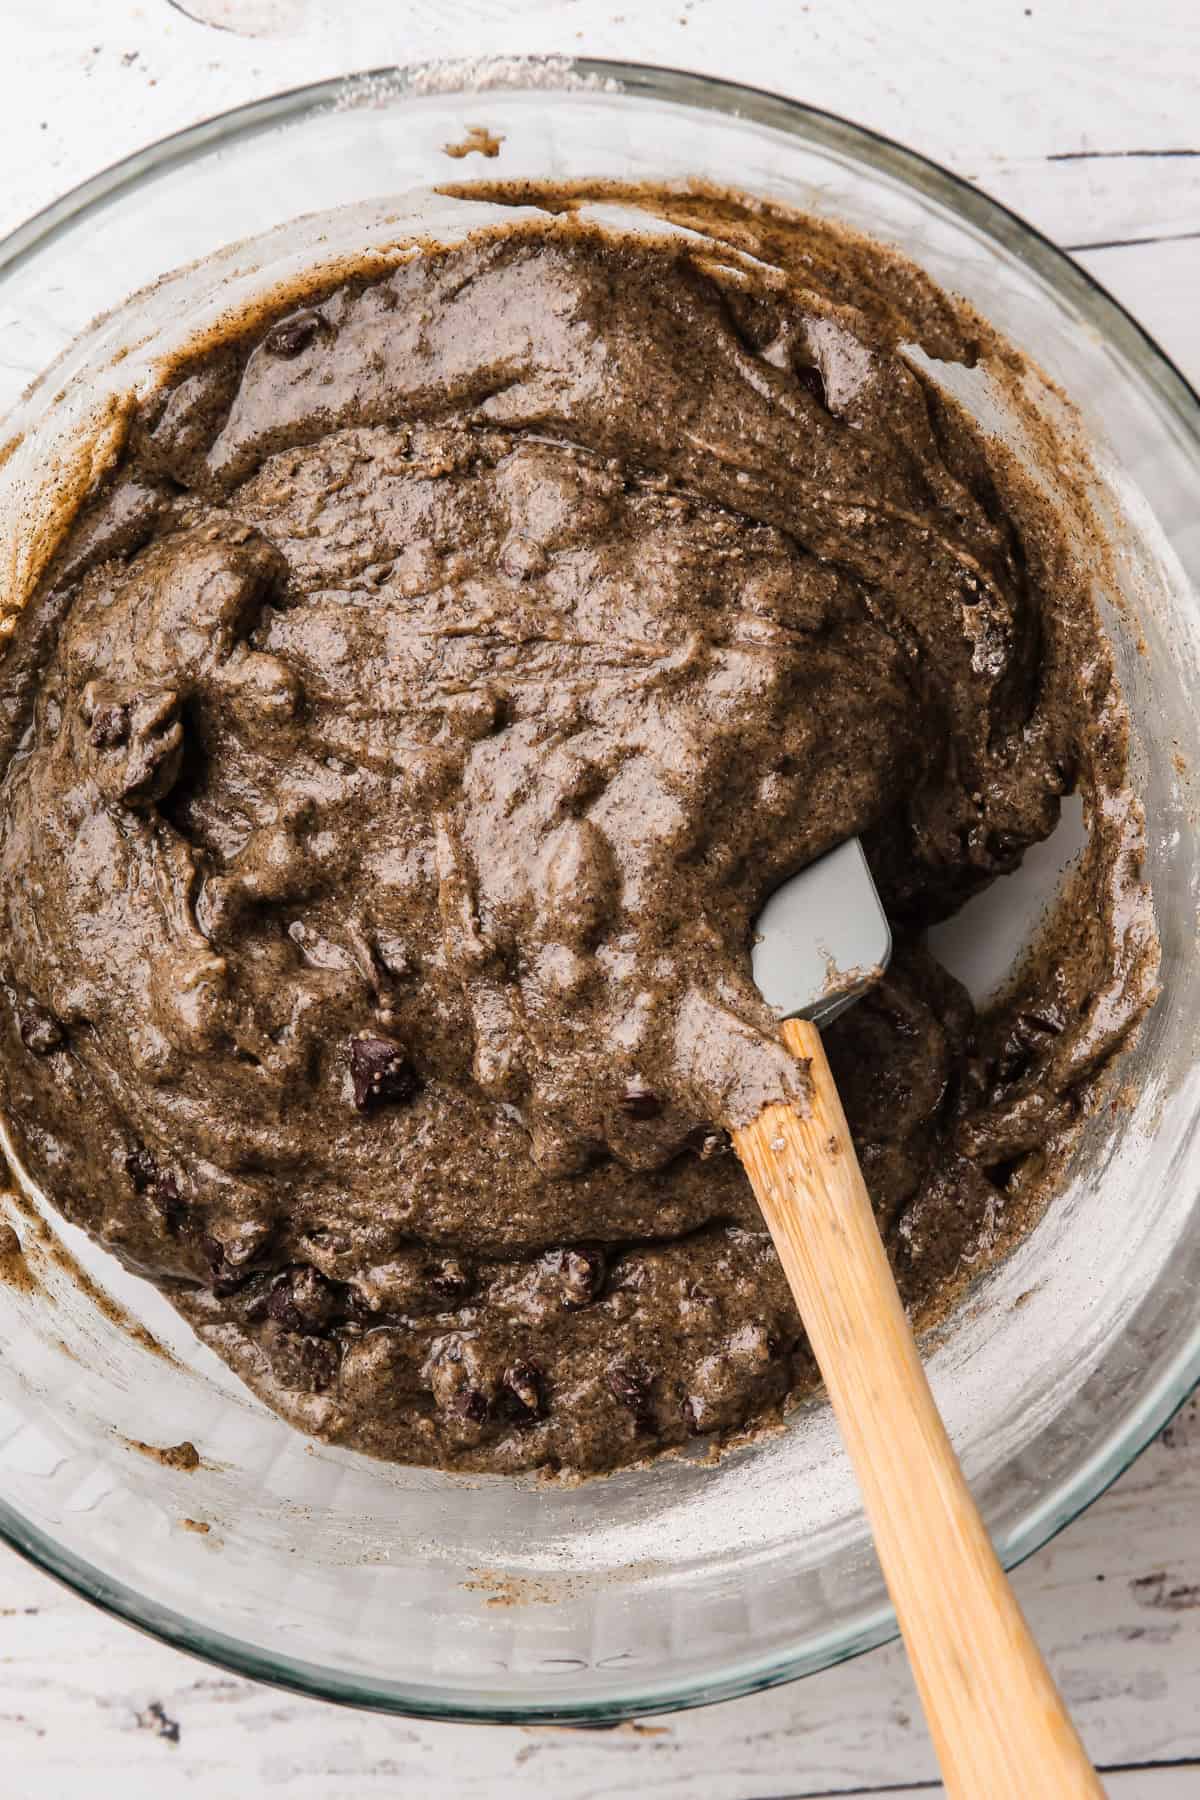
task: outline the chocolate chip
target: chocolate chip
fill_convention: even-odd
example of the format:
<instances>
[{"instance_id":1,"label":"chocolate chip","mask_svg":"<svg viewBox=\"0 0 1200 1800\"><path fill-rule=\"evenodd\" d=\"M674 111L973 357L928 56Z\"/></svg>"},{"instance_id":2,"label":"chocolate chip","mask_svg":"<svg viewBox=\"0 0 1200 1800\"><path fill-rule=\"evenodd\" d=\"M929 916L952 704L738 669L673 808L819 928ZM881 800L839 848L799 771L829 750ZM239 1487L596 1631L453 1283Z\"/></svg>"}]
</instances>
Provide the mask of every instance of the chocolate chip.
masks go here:
<instances>
[{"instance_id":1,"label":"chocolate chip","mask_svg":"<svg viewBox=\"0 0 1200 1800\"><path fill-rule=\"evenodd\" d=\"M172 1233L177 1232L186 1216L187 1206L181 1194L176 1177L169 1171L160 1169L151 1153L140 1146L126 1155L125 1162L126 1172L136 1193L147 1194Z\"/></svg>"},{"instance_id":2,"label":"chocolate chip","mask_svg":"<svg viewBox=\"0 0 1200 1800\"><path fill-rule=\"evenodd\" d=\"M608 1383L611 1391L618 1402L632 1413L639 1429L652 1429L654 1422L652 1401L653 1373L639 1360L610 1365L608 1372Z\"/></svg>"},{"instance_id":3,"label":"chocolate chip","mask_svg":"<svg viewBox=\"0 0 1200 1800\"><path fill-rule=\"evenodd\" d=\"M168 1171L158 1171L149 1185L150 1198L162 1217L169 1231L176 1232L187 1213L175 1176Z\"/></svg>"},{"instance_id":4,"label":"chocolate chip","mask_svg":"<svg viewBox=\"0 0 1200 1800\"><path fill-rule=\"evenodd\" d=\"M528 1360L521 1360L508 1367L501 1378L502 1397L508 1411L516 1417L518 1423L529 1423L541 1416L544 1409L543 1376L538 1365Z\"/></svg>"},{"instance_id":5,"label":"chocolate chip","mask_svg":"<svg viewBox=\"0 0 1200 1800\"><path fill-rule=\"evenodd\" d=\"M387 1104L404 1104L412 1101L421 1088L420 1080L401 1048L393 1040L363 1035L350 1040L349 1057L355 1108L365 1114Z\"/></svg>"},{"instance_id":6,"label":"chocolate chip","mask_svg":"<svg viewBox=\"0 0 1200 1800\"><path fill-rule=\"evenodd\" d=\"M292 1301L288 1276L284 1274L269 1290L265 1303L264 1313L286 1329L294 1331L302 1331L302 1325L299 1313Z\"/></svg>"},{"instance_id":7,"label":"chocolate chip","mask_svg":"<svg viewBox=\"0 0 1200 1800\"><path fill-rule=\"evenodd\" d=\"M307 310L292 315L276 324L266 335L263 341L263 348L272 355L288 359L296 357L311 344L321 329L322 320L315 311Z\"/></svg>"},{"instance_id":8,"label":"chocolate chip","mask_svg":"<svg viewBox=\"0 0 1200 1800\"><path fill-rule=\"evenodd\" d=\"M210 1284L213 1294L219 1298L227 1298L243 1286L250 1277L250 1271L237 1270L227 1262L224 1245L212 1235L206 1235L201 1238L201 1248L208 1261L210 1269Z\"/></svg>"},{"instance_id":9,"label":"chocolate chip","mask_svg":"<svg viewBox=\"0 0 1200 1800\"><path fill-rule=\"evenodd\" d=\"M268 1316L288 1331L307 1334L318 1334L330 1324L337 1310L337 1293L330 1283L309 1265L299 1265L288 1270L276 1281L267 1298L265 1310Z\"/></svg>"},{"instance_id":10,"label":"chocolate chip","mask_svg":"<svg viewBox=\"0 0 1200 1800\"><path fill-rule=\"evenodd\" d=\"M460 1416L474 1424L481 1424L486 1421L490 1410L490 1404L486 1395L479 1389L466 1387L460 1390L454 1399L454 1409Z\"/></svg>"},{"instance_id":11,"label":"chocolate chip","mask_svg":"<svg viewBox=\"0 0 1200 1800\"><path fill-rule=\"evenodd\" d=\"M136 1193L142 1193L147 1190L157 1174L157 1165L154 1159L143 1146L128 1153L125 1159L125 1168Z\"/></svg>"},{"instance_id":12,"label":"chocolate chip","mask_svg":"<svg viewBox=\"0 0 1200 1800\"><path fill-rule=\"evenodd\" d=\"M560 1252L558 1270L562 1286L562 1303L564 1307L574 1310L587 1306L596 1299L606 1275L606 1259L600 1249L571 1247Z\"/></svg>"},{"instance_id":13,"label":"chocolate chip","mask_svg":"<svg viewBox=\"0 0 1200 1800\"><path fill-rule=\"evenodd\" d=\"M268 1308L271 1292L271 1277L265 1276L249 1284L241 1290L244 1320L249 1323L261 1323L268 1315Z\"/></svg>"},{"instance_id":14,"label":"chocolate chip","mask_svg":"<svg viewBox=\"0 0 1200 1800\"><path fill-rule=\"evenodd\" d=\"M22 1043L32 1054L40 1056L46 1055L61 1047L65 1040L65 1035L60 1024L46 1009L32 1005L21 1014L19 1022L19 1033Z\"/></svg>"},{"instance_id":15,"label":"chocolate chip","mask_svg":"<svg viewBox=\"0 0 1200 1800\"><path fill-rule=\"evenodd\" d=\"M824 410L829 410L827 395L824 379L819 369L811 365L800 365L795 368L796 380Z\"/></svg>"},{"instance_id":16,"label":"chocolate chip","mask_svg":"<svg viewBox=\"0 0 1200 1800\"><path fill-rule=\"evenodd\" d=\"M340 1348L332 1339L309 1336L299 1336L285 1340L290 1344L289 1360L292 1364L292 1382L297 1386L319 1394L335 1386L340 1362Z\"/></svg>"},{"instance_id":17,"label":"chocolate chip","mask_svg":"<svg viewBox=\"0 0 1200 1800\"><path fill-rule=\"evenodd\" d=\"M622 1110L629 1118L642 1121L654 1119L659 1116L662 1110L662 1103L658 1096L646 1088L638 1080L628 1082L621 1103Z\"/></svg>"},{"instance_id":18,"label":"chocolate chip","mask_svg":"<svg viewBox=\"0 0 1200 1800\"><path fill-rule=\"evenodd\" d=\"M430 1289L440 1298L449 1301L462 1301L474 1291L475 1281L473 1273L467 1265L457 1258L448 1258L430 1266L426 1273Z\"/></svg>"},{"instance_id":19,"label":"chocolate chip","mask_svg":"<svg viewBox=\"0 0 1200 1800\"><path fill-rule=\"evenodd\" d=\"M96 748L112 748L123 744L127 741L129 732L129 711L125 705L113 703L99 706L93 714L89 732L89 742Z\"/></svg>"}]
</instances>

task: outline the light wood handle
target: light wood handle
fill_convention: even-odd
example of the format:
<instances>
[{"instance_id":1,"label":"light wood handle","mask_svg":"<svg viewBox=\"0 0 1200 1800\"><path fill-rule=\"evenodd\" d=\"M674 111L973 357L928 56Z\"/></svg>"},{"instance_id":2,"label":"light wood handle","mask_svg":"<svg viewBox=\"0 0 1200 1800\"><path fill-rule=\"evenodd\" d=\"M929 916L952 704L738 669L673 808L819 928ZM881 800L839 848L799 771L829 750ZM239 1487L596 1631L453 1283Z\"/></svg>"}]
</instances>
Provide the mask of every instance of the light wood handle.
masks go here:
<instances>
[{"instance_id":1,"label":"light wood handle","mask_svg":"<svg viewBox=\"0 0 1200 1800\"><path fill-rule=\"evenodd\" d=\"M784 1103L767 1107L733 1139L769 1227L850 1454L949 1795L961 1800L1070 1800L1104 1795L998 1560L937 1411L886 1256L818 1029L795 1019L783 1025L784 1042L811 1066L812 1100L808 1117Z\"/></svg>"}]
</instances>

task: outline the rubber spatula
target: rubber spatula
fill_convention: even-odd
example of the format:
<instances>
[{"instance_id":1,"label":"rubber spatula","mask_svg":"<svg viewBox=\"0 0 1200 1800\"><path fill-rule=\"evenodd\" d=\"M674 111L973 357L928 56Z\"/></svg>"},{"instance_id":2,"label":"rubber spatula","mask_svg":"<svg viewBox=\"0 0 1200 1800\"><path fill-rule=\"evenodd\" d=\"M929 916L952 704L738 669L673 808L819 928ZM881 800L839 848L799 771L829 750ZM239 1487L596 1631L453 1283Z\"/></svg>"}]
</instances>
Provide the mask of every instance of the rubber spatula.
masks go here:
<instances>
[{"instance_id":1,"label":"rubber spatula","mask_svg":"<svg viewBox=\"0 0 1200 1800\"><path fill-rule=\"evenodd\" d=\"M757 986L780 1018L783 1042L809 1068L809 1105L770 1104L733 1137L784 1269L852 1462L949 1795L970 1800L1063 1800L1103 1793L987 1535L936 1407L884 1249L818 1029L861 994L886 969L891 934L857 839L831 852L774 893L757 921L753 965Z\"/></svg>"}]
</instances>

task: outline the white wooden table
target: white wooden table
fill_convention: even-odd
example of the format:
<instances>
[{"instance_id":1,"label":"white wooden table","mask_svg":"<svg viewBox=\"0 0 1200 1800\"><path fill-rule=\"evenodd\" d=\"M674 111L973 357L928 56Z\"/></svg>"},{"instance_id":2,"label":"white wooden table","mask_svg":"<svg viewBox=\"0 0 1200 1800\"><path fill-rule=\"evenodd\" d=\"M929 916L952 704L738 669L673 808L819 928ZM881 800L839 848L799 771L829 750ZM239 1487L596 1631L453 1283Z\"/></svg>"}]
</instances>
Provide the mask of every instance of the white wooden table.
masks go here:
<instances>
[{"instance_id":1,"label":"white wooden table","mask_svg":"<svg viewBox=\"0 0 1200 1800\"><path fill-rule=\"evenodd\" d=\"M1193 0L977 0L561 0L558 5L496 0L126 0L0 0L0 116L6 125L0 232L111 160L165 133L247 99L346 70L444 55L563 51L682 65L798 95L891 133L973 179L1042 227L1112 288L1200 386L1200 11ZM568 1800L679 1796L713 1800L911 1793L936 1787L936 1769L902 1655L894 1646L780 1691L690 1714L598 1732L437 1727L343 1712L223 1675L108 1620L12 1556L0 1554L0 1792L17 1800L170 1800L186 1794L224 1800L286 1791L290 1800L429 1794L447 1800L551 1792ZM1177 1800L1200 1795L1200 1412L1195 1401L1101 1501L1017 1574L1017 1587L1087 1742L1117 1800Z\"/></svg>"}]
</instances>

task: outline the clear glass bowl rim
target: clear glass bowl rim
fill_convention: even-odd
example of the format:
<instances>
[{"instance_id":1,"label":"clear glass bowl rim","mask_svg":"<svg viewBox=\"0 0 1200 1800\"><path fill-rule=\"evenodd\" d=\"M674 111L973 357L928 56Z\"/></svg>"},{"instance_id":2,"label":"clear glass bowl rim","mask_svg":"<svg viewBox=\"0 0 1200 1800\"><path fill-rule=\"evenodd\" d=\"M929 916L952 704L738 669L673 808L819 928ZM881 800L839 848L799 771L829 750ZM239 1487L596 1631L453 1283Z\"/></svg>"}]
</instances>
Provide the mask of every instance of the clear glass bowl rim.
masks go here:
<instances>
[{"instance_id":1,"label":"clear glass bowl rim","mask_svg":"<svg viewBox=\"0 0 1200 1800\"><path fill-rule=\"evenodd\" d=\"M1090 274L1034 226L945 167L879 132L817 106L747 85L664 66L579 57L533 56L514 59L511 90L523 87L522 71L544 70L541 87L570 92L571 82L617 83L614 97L635 97L731 115L803 137L823 148L851 155L957 214L1073 304L1122 355L1168 411L1200 463L1200 396L1147 330ZM731 1671L726 1676L611 1702L436 1703L394 1687L373 1688L334 1669L278 1653L267 1655L236 1638L208 1630L104 1574L32 1525L0 1496L0 1541L102 1610L178 1649L242 1676L323 1700L375 1711L452 1722L602 1724L731 1699L784 1683L862 1653L895 1637L898 1628L890 1608L848 1620L816 1647ZM0 242L0 279L119 193L217 146L300 121L352 93L356 84L386 83L388 93L401 100L424 72L436 69L440 94L449 94L454 62L441 60L348 73L244 104L162 138L107 167L23 221ZM1126 1470L1200 1383L1200 1318L1173 1358L1110 1437L1072 1475L1031 1510L1002 1546L1002 1561L1012 1570L1074 1520Z\"/></svg>"}]
</instances>

